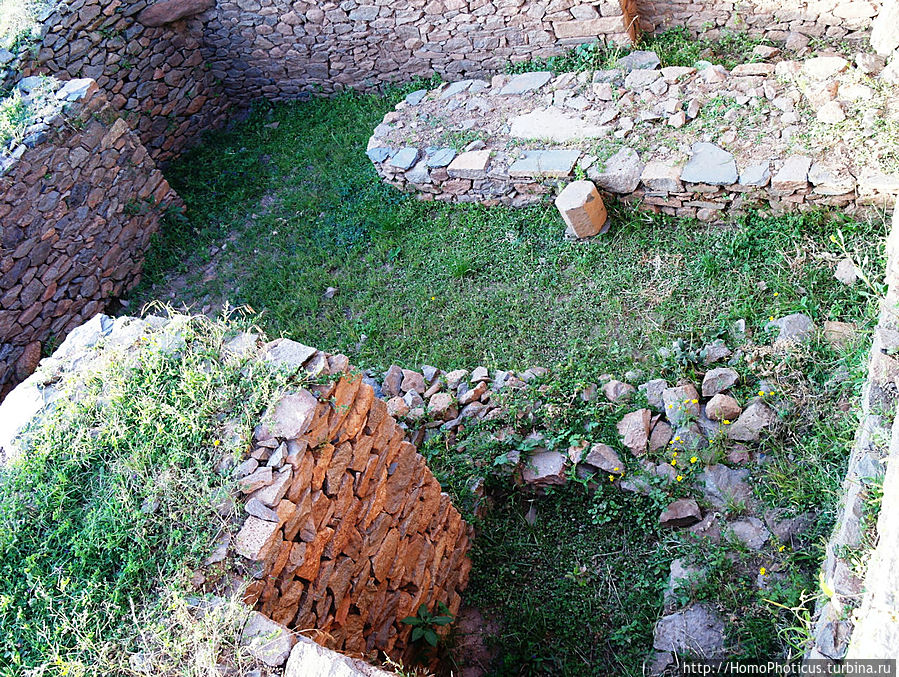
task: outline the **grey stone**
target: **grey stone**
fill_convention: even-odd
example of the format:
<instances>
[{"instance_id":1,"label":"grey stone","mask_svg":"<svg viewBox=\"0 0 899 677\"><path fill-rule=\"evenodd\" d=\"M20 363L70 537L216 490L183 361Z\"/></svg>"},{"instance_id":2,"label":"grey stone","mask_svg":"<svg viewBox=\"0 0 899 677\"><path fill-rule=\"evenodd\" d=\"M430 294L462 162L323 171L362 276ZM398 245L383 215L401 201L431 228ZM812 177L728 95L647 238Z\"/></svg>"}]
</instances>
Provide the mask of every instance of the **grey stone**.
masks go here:
<instances>
[{"instance_id":1,"label":"grey stone","mask_svg":"<svg viewBox=\"0 0 899 677\"><path fill-rule=\"evenodd\" d=\"M847 285L852 285L858 280L857 269L851 257L844 257L837 265L835 271L835 276L837 280Z\"/></svg>"},{"instance_id":2,"label":"grey stone","mask_svg":"<svg viewBox=\"0 0 899 677\"><path fill-rule=\"evenodd\" d=\"M815 331L815 326L810 317L801 313L794 313L772 321L766 324L766 329L778 329L777 342L794 342L798 343L807 341L812 337Z\"/></svg>"},{"instance_id":3,"label":"grey stone","mask_svg":"<svg viewBox=\"0 0 899 677\"><path fill-rule=\"evenodd\" d=\"M554 107L545 109L537 109L528 113L514 117L510 119L510 136L517 139L534 140L544 139L561 143L565 143L581 139L605 137L609 131L609 127L590 123L581 118L570 115L561 109Z\"/></svg>"},{"instance_id":4,"label":"grey stone","mask_svg":"<svg viewBox=\"0 0 899 677\"><path fill-rule=\"evenodd\" d=\"M40 76L29 76L21 79L16 85L19 90L25 94L29 94L39 87L47 78Z\"/></svg>"},{"instance_id":5,"label":"grey stone","mask_svg":"<svg viewBox=\"0 0 899 677\"><path fill-rule=\"evenodd\" d=\"M709 659L720 658L724 655L725 623L716 612L704 604L695 604L687 609L661 618L656 625L654 636L653 646L655 650Z\"/></svg>"},{"instance_id":6,"label":"grey stone","mask_svg":"<svg viewBox=\"0 0 899 677\"><path fill-rule=\"evenodd\" d=\"M306 390L301 390L297 392L285 394L273 405L269 409L264 416L262 429L264 438L278 437L288 439L295 439L305 432L314 414L318 401L313 394Z\"/></svg>"},{"instance_id":7,"label":"grey stone","mask_svg":"<svg viewBox=\"0 0 899 677\"><path fill-rule=\"evenodd\" d=\"M618 69L613 69L609 70L603 70L595 71L592 77L592 83L596 84L599 83L618 83L623 82L624 74L622 70Z\"/></svg>"},{"instance_id":8,"label":"grey stone","mask_svg":"<svg viewBox=\"0 0 899 677\"><path fill-rule=\"evenodd\" d=\"M407 170L413 167L416 163L419 157L420 153L419 149L414 147L405 147L400 150L389 160L389 164L400 169Z\"/></svg>"},{"instance_id":9,"label":"grey stone","mask_svg":"<svg viewBox=\"0 0 899 677\"><path fill-rule=\"evenodd\" d=\"M428 148L425 162L428 168L440 168L448 166L457 155L455 148L444 147L446 148Z\"/></svg>"},{"instance_id":10,"label":"grey stone","mask_svg":"<svg viewBox=\"0 0 899 677\"><path fill-rule=\"evenodd\" d=\"M450 83L441 93L439 99L448 99L469 89L469 87L476 81L469 79Z\"/></svg>"},{"instance_id":11,"label":"grey stone","mask_svg":"<svg viewBox=\"0 0 899 677\"><path fill-rule=\"evenodd\" d=\"M548 71L539 71L520 74L513 76L502 88L499 93L501 95L519 95L536 90L548 83L552 77L552 73Z\"/></svg>"},{"instance_id":12,"label":"grey stone","mask_svg":"<svg viewBox=\"0 0 899 677\"><path fill-rule=\"evenodd\" d=\"M16 57L13 53L8 50L4 48L0 48L0 65L4 66L10 63Z\"/></svg>"},{"instance_id":13,"label":"grey stone","mask_svg":"<svg viewBox=\"0 0 899 677\"><path fill-rule=\"evenodd\" d=\"M784 164L781 168L774 176L771 182L771 188L776 191L785 193L792 192L806 187L808 182L808 175L812 162L811 158L803 156L790 156L785 160Z\"/></svg>"},{"instance_id":14,"label":"grey stone","mask_svg":"<svg viewBox=\"0 0 899 677\"><path fill-rule=\"evenodd\" d=\"M870 44L876 53L883 56L888 56L895 50L899 49L899 2L895 0L885 0L880 11L873 21L870 36Z\"/></svg>"},{"instance_id":15,"label":"grey stone","mask_svg":"<svg viewBox=\"0 0 899 677\"><path fill-rule=\"evenodd\" d=\"M739 376L735 370L728 368L722 367L710 370L705 375L702 385L702 393L704 397L711 397L727 390L737 383Z\"/></svg>"},{"instance_id":16,"label":"grey stone","mask_svg":"<svg viewBox=\"0 0 899 677\"><path fill-rule=\"evenodd\" d=\"M419 104L428 94L428 90L424 89L420 89L410 93L404 99L407 104L411 106L415 106Z\"/></svg>"},{"instance_id":17,"label":"grey stone","mask_svg":"<svg viewBox=\"0 0 899 677\"><path fill-rule=\"evenodd\" d=\"M665 415L675 428L685 425L691 420L697 419L700 411L698 402L699 394L693 384L688 384L666 389L662 393Z\"/></svg>"},{"instance_id":18,"label":"grey stone","mask_svg":"<svg viewBox=\"0 0 899 677\"><path fill-rule=\"evenodd\" d=\"M87 78L79 78L67 81L63 85L56 93L56 97L68 101L76 101L84 97L94 80Z\"/></svg>"},{"instance_id":19,"label":"grey stone","mask_svg":"<svg viewBox=\"0 0 899 677\"><path fill-rule=\"evenodd\" d=\"M580 155L579 150L533 150L525 152L524 157L515 161L508 169L509 176L515 178L521 177L550 178L563 178L570 175Z\"/></svg>"},{"instance_id":20,"label":"grey stone","mask_svg":"<svg viewBox=\"0 0 899 677\"><path fill-rule=\"evenodd\" d=\"M253 657L270 667L281 667L287 660L296 641L294 634L285 627L275 622L258 612L253 612L243 629L241 635L240 644L248 650Z\"/></svg>"},{"instance_id":21,"label":"grey stone","mask_svg":"<svg viewBox=\"0 0 899 677\"><path fill-rule=\"evenodd\" d=\"M759 164L746 167L740 175L739 180L740 184L746 186L762 187L767 186L771 179L770 162L764 162Z\"/></svg>"},{"instance_id":22,"label":"grey stone","mask_svg":"<svg viewBox=\"0 0 899 677\"><path fill-rule=\"evenodd\" d=\"M661 63L657 54L652 51L647 51L637 50L623 57L619 58L616 64L618 68L628 72L633 70L644 69L652 70L660 67Z\"/></svg>"},{"instance_id":23,"label":"grey stone","mask_svg":"<svg viewBox=\"0 0 899 677\"><path fill-rule=\"evenodd\" d=\"M599 469L609 473L620 473L624 471L625 467L619 456L609 445L598 443L592 446L587 456L583 459L582 463Z\"/></svg>"},{"instance_id":24,"label":"grey stone","mask_svg":"<svg viewBox=\"0 0 899 677\"><path fill-rule=\"evenodd\" d=\"M688 565L683 558L677 558L671 561L668 583L664 592L663 596L666 609L672 607L676 604L678 591L686 589L690 591L698 584L704 580L707 574L707 570L703 567Z\"/></svg>"},{"instance_id":25,"label":"grey stone","mask_svg":"<svg viewBox=\"0 0 899 677\"><path fill-rule=\"evenodd\" d=\"M710 504L719 509L739 506L750 507L752 502L752 490L748 483L749 469L733 469L723 464L714 464L705 469L698 477L705 498Z\"/></svg>"},{"instance_id":26,"label":"grey stone","mask_svg":"<svg viewBox=\"0 0 899 677\"><path fill-rule=\"evenodd\" d=\"M755 400L747 406L738 419L728 427L728 437L733 440L746 442L759 440L762 431L772 426L777 418L776 412L769 406L760 400Z\"/></svg>"},{"instance_id":27,"label":"grey stone","mask_svg":"<svg viewBox=\"0 0 899 677\"><path fill-rule=\"evenodd\" d=\"M844 169L842 171L829 167L824 162L815 162L810 168L808 174L808 181L813 184L815 193L826 195L841 195L852 192L856 187L857 183L855 179L849 172Z\"/></svg>"},{"instance_id":28,"label":"grey stone","mask_svg":"<svg viewBox=\"0 0 899 677\"><path fill-rule=\"evenodd\" d=\"M394 677L394 675L360 661L330 650L303 636L298 636L285 667L283 677Z\"/></svg>"},{"instance_id":29,"label":"grey stone","mask_svg":"<svg viewBox=\"0 0 899 677\"><path fill-rule=\"evenodd\" d=\"M422 159L411 169L405 173L405 179L411 183L419 185L429 183L430 179L426 162Z\"/></svg>"},{"instance_id":30,"label":"grey stone","mask_svg":"<svg viewBox=\"0 0 899 677\"><path fill-rule=\"evenodd\" d=\"M588 170L588 176L601 188L614 193L625 194L633 192L638 187L645 165L640 160L638 153L630 148L622 148L608 159L601 170L595 165Z\"/></svg>"},{"instance_id":31,"label":"grey stone","mask_svg":"<svg viewBox=\"0 0 899 677\"><path fill-rule=\"evenodd\" d=\"M738 179L736 164L733 155L721 148L711 143L698 142L693 144L691 158L681 172L682 181L715 185L730 185L736 183Z\"/></svg>"},{"instance_id":32,"label":"grey stone","mask_svg":"<svg viewBox=\"0 0 899 677\"><path fill-rule=\"evenodd\" d=\"M280 369L286 369L292 373L294 373L304 366L318 351L316 349L288 339L279 339L266 345L264 357L265 361Z\"/></svg>"},{"instance_id":33,"label":"grey stone","mask_svg":"<svg viewBox=\"0 0 899 677\"><path fill-rule=\"evenodd\" d=\"M559 452L553 451L544 451L531 454L526 460L522 472L522 480L527 484L540 486L565 484L566 480L565 472L566 456Z\"/></svg>"},{"instance_id":34,"label":"grey stone","mask_svg":"<svg viewBox=\"0 0 899 677\"><path fill-rule=\"evenodd\" d=\"M632 70L626 77L624 83L625 87L632 90L640 91L648 87L661 77L661 72L653 70Z\"/></svg>"},{"instance_id":35,"label":"grey stone","mask_svg":"<svg viewBox=\"0 0 899 677\"><path fill-rule=\"evenodd\" d=\"M759 550L763 548L770 538L770 533L765 527L762 521L756 517L749 517L729 523L729 529L733 536L749 548L753 550Z\"/></svg>"},{"instance_id":36,"label":"grey stone","mask_svg":"<svg viewBox=\"0 0 899 677\"><path fill-rule=\"evenodd\" d=\"M247 513L262 520L273 522L278 522L279 520L277 513L257 498L251 497L244 506Z\"/></svg>"},{"instance_id":37,"label":"grey stone","mask_svg":"<svg viewBox=\"0 0 899 677\"><path fill-rule=\"evenodd\" d=\"M662 398L662 394L668 387L667 382L663 379L655 379L639 386L639 391L644 393L647 399L649 406L658 411L662 411L664 407Z\"/></svg>"},{"instance_id":38,"label":"grey stone","mask_svg":"<svg viewBox=\"0 0 899 677\"><path fill-rule=\"evenodd\" d=\"M670 503L665 510L660 516L659 521L662 526L674 528L688 527L699 522L702 518L701 511L696 501L692 499L679 499Z\"/></svg>"},{"instance_id":39,"label":"grey stone","mask_svg":"<svg viewBox=\"0 0 899 677\"><path fill-rule=\"evenodd\" d=\"M367 155L372 162L378 163L382 163L388 159L393 151L393 149L386 147L375 147L366 151Z\"/></svg>"},{"instance_id":40,"label":"grey stone","mask_svg":"<svg viewBox=\"0 0 899 677\"><path fill-rule=\"evenodd\" d=\"M617 403L627 401L631 399L636 390L632 385L613 379L603 385L603 392L605 396L610 402Z\"/></svg>"},{"instance_id":41,"label":"grey stone","mask_svg":"<svg viewBox=\"0 0 899 677\"><path fill-rule=\"evenodd\" d=\"M371 5L363 5L357 7L349 12L349 19L352 21L363 21L367 22L376 19L379 13L379 7Z\"/></svg>"}]
</instances>

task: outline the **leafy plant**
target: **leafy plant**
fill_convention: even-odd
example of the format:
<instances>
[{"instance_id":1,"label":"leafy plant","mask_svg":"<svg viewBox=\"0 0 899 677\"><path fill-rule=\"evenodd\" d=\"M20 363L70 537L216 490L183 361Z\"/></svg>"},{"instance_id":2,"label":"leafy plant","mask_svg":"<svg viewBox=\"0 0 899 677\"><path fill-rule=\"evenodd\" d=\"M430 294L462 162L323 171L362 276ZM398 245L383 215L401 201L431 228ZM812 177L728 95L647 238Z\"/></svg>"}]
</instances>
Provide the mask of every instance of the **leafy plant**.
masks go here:
<instances>
[{"instance_id":1,"label":"leafy plant","mask_svg":"<svg viewBox=\"0 0 899 677\"><path fill-rule=\"evenodd\" d=\"M416 615L403 618L402 623L412 626L411 641L416 642L424 639L431 647L436 647L439 639L436 628L449 625L455 619L443 602L438 602L437 607L440 615L428 611L426 604L421 604Z\"/></svg>"}]
</instances>

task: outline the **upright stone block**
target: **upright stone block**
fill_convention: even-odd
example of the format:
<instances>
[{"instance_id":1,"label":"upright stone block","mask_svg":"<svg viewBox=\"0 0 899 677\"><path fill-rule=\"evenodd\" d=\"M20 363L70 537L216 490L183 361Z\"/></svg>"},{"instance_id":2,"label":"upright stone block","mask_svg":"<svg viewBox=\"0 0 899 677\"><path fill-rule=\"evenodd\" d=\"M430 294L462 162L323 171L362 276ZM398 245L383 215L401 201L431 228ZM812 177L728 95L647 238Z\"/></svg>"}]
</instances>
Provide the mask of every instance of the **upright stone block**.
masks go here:
<instances>
[{"instance_id":1,"label":"upright stone block","mask_svg":"<svg viewBox=\"0 0 899 677\"><path fill-rule=\"evenodd\" d=\"M566 186L556 199L555 204L559 210L567 226L566 235L580 239L591 237L606 232L609 227L607 223L607 212L603 202L594 184L590 181L575 181Z\"/></svg>"}]
</instances>

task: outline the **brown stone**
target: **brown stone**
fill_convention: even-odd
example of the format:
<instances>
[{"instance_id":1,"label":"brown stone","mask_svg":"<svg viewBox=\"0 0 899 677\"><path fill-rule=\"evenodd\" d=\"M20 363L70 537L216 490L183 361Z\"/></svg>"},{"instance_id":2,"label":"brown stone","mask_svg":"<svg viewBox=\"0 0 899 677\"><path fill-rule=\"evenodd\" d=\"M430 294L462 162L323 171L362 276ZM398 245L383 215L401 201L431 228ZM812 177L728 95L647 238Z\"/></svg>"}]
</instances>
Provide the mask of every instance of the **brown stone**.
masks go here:
<instances>
[{"instance_id":1,"label":"brown stone","mask_svg":"<svg viewBox=\"0 0 899 677\"><path fill-rule=\"evenodd\" d=\"M572 181L566 186L555 200L555 204L567 226L566 235L579 239L588 238L607 231L607 213L603 202L594 184L590 181Z\"/></svg>"},{"instance_id":2,"label":"brown stone","mask_svg":"<svg viewBox=\"0 0 899 677\"><path fill-rule=\"evenodd\" d=\"M215 0L164 0L150 5L138 15L138 21L144 25L150 27L161 26L205 11L215 6Z\"/></svg>"},{"instance_id":3,"label":"brown stone","mask_svg":"<svg viewBox=\"0 0 899 677\"><path fill-rule=\"evenodd\" d=\"M235 551L242 556L252 560L259 560L264 559L278 531L278 523L249 516L235 539Z\"/></svg>"},{"instance_id":4,"label":"brown stone","mask_svg":"<svg viewBox=\"0 0 899 677\"><path fill-rule=\"evenodd\" d=\"M660 516L660 524L667 527L676 528L687 527L697 523L702 519L701 511L696 501L692 499L679 499L669 504L667 508Z\"/></svg>"},{"instance_id":5,"label":"brown stone","mask_svg":"<svg viewBox=\"0 0 899 677\"><path fill-rule=\"evenodd\" d=\"M640 409L624 416L617 425L617 429L622 439L623 445L633 452L636 456L641 456L646 454L650 431L651 411L648 409Z\"/></svg>"}]
</instances>

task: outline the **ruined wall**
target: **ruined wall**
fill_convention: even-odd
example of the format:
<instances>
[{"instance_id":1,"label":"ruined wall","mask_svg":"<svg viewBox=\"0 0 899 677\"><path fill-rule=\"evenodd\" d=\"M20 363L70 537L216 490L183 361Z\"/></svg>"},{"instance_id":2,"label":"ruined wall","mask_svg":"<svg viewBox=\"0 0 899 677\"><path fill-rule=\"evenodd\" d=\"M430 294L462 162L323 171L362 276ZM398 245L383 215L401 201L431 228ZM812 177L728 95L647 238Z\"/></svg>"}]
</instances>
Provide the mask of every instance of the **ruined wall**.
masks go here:
<instances>
[{"instance_id":1,"label":"ruined wall","mask_svg":"<svg viewBox=\"0 0 899 677\"><path fill-rule=\"evenodd\" d=\"M356 654L377 650L401 656L412 628L399 621L425 604L431 610L441 601L457 614L471 565L466 556L472 533L412 444L405 440L405 432L387 412L387 406L349 365L346 356L331 356L283 338L265 347L265 358L277 366L321 377L332 376L326 383L285 395L266 416L256 433L256 448L238 472L250 514L236 538L235 549L242 556L263 564L257 581L248 588L247 601L276 622L294 629L316 629L318 641L332 648Z\"/></svg>"},{"instance_id":2,"label":"ruined wall","mask_svg":"<svg viewBox=\"0 0 899 677\"><path fill-rule=\"evenodd\" d=\"M384 82L401 81L437 73L449 81L502 70L507 63L560 54L571 45L599 40L628 45L633 35L633 0L592 2L554 0L525 3L521 0L418 0L361 4L353 0L343 3L278 0L220 0L206 25L206 56L216 77L224 81L229 96L244 99L262 97L276 100L296 98L302 92L330 93L345 88L371 89Z\"/></svg>"},{"instance_id":3,"label":"ruined wall","mask_svg":"<svg viewBox=\"0 0 899 677\"><path fill-rule=\"evenodd\" d=\"M59 339L104 308L108 300L123 293L138 280L145 247L158 226L162 208L178 200L138 138L92 79L60 83L57 95L69 103L49 124L42 124L21 144L0 156L0 387L0 396L32 372L41 354L42 343L53 337Z\"/></svg>"},{"instance_id":4,"label":"ruined wall","mask_svg":"<svg viewBox=\"0 0 899 677\"><path fill-rule=\"evenodd\" d=\"M203 22L195 14L215 3L210 0L170 0L154 3L143 0L74 0L61 3L45 21L41 40L34 48L24 51L17 65L23 77L38 74L59 75L61 79L85 77L94 79L116 107L126 111L129 123L135 129L154 160L163 163L173 157L204 130L218 126L226 119L229 104L204 62L200 48L203 41Z\"/></svg>"},{"instance_id":5,"label":"ruined wall","mask_svg":"<svg viewBox=\"0 0 899 677\"><path fill-rule=\"evenodd\" d=\"M652 32L678 27L686 27L693 34L714 37L723 29L762 35L774 41L786 41L791 33L813 38L849 39L865 37L873 19L880 10L882 0L790 0L786 2L774 0L639 0L637 4L641 30Z\"/></svg>"}]
</instances>

